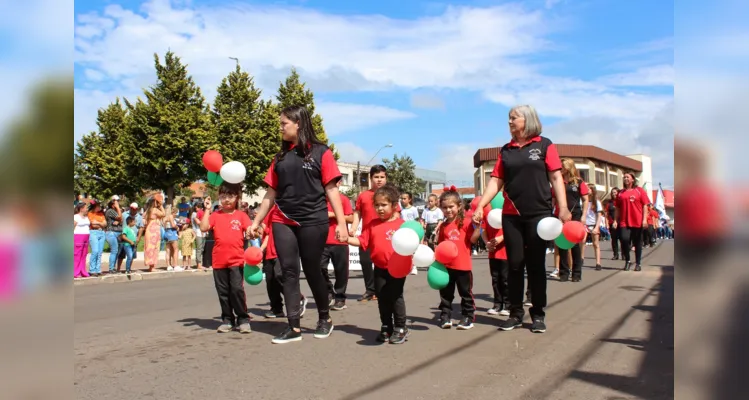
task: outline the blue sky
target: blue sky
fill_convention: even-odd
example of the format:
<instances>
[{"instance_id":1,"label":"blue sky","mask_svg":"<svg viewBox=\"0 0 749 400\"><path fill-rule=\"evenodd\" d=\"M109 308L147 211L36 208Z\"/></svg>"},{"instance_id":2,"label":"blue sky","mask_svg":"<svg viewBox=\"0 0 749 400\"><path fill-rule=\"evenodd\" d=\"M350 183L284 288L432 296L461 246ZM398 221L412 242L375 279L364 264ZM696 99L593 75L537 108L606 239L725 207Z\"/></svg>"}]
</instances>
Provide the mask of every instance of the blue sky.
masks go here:
<instances>
[{"instance_id":1,"label":"blue sky","mask_svg":"<svg viewBox=\"0 0 749 400\"><path fill-rule=\"evenodd\" d=\"M546 135L556 142L594 145L625 154L644 153L654 157L654 178L668 185L673 181L673 20L673 1L570 0L510 2L484 0L453 2L388 1L366 2L308 0L279 2L197 0L87 1L75 1L76 140L95 127L96 110L119 96L133 98L154 81L152 53L163 54L169 47L182 58L210 101L221 78L234 68L229 56L238 57L268 97L272 95L293 64L315 93L318 111L323 117L330 139L339 147L342 160L366 162L384 143L395 145L379 154L386 157L407 152L420 167L444 171L456 184L472 184L472 156L478 148L501 145L508 140L506 117L508 108L515 104L533 103L541 115Z\"/></svg>"}]
</instances>

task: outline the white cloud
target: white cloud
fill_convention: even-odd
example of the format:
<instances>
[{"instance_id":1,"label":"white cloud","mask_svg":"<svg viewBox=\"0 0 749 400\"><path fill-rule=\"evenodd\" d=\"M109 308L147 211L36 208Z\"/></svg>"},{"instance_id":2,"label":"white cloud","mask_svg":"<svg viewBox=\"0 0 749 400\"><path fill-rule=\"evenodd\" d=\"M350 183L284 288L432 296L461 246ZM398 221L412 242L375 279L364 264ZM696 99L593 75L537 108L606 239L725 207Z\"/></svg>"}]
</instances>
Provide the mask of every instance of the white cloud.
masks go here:
<instances>
[{"instance_id":1,"label":"white cloud","mask_svg":"<svg viewBox=\"0 0 749 400\"><path fill-rule=\"evenodd\" d=\"M351 132L390 122L413 118L417 116L413 113L376 105L371 105L344 103L326 102L321 102L316 105L315 111L323 116L323 120L326 132L331 136L339 135L343 133Z\"/></svg>"},{"instance_id":2,"label":"white cloud","mask_svg":"<svg viewBox=\"0 0 749 400\"><path fill-rule=\"evenodd\" d=\"M445 103L443 99L436 95L423 93L413 93L410 97L410 104L412 108L430 109L445 110Z\"/></svg>"},{"instance_id":3,"label":"white cloud","mask_svg":"<svg viewBox=\"0 0 749 400\"><path fill-rule=\"evenodd\" d=\"M335 145L336 148L341 157L339 160L352 163L360 162L361 163L366 163L372 156L369 152L364 149L356 144L351 142L336 142Z\"/></svg>"},{"instance_id":4,"label":"white cloud","mask_svg":"<svg viewBox=\"0 0 749 400\"><path fill-rule=\"evenodd\" d=\"M473 186L473 176L475 169L473 166L473 156L479 148L488 147L487 144L465 143L459 144L443 144L438 146L438 151L434 158L434 163L428 168L438 171L442 171L446 173L447 179L458 186L458 182L462 186Z\"/></svg>"},{"instance_id":5,"label":"white cloud","mask_svg":"<svg viewBox=\"0 0 749 400\"><path fill-rule=\"evenodd\" d=\"M603 84L614 86L627 86L631 87L642 86L673 86L675 78L675 70L673 65L658 65L649 67L641 68L634 72L618 74L604 77L599 80Z\"/></svg>"}]
</instances>

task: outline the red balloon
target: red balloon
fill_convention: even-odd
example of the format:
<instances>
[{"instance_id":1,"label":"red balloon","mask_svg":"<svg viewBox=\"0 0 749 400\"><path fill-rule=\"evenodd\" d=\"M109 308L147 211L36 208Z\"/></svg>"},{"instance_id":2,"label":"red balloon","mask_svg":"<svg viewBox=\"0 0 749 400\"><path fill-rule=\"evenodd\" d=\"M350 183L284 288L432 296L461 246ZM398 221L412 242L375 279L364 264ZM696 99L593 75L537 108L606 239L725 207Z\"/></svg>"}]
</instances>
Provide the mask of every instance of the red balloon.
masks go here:
<instances>
[{"instance_id":1,"label":"red balloon","mask_svg":"<svg viewBox=\"0 0 749 400\"><path fill-rule=\"evenodd\" d=\"M450 241L442 241L435 249L435 260L445 265L449 265L457 258L458 254L458 247L454 242Z\"/></svg>"},{"instance_id":2,"label":"red balloon","mask_svg":"<svg viewBox=\"0 0 749 400\"><path fill-rule=\"evenodd\" d=\"M413 267L413 256L404 256L394 252L391 257L388 263L387 269L391 276L395 278L404 278L409 275Z\"/></svg>"},{"instance_id":3,"label":"red balloon","mask_svg":"<svg viewBox=\"0 0 749 400\"><path fill-rule=\"evenodd\" d=\"M570 221L564 224L562 233L567 240L572 243L581 243L585 239L586 235L586 229L585 225L578 221Z\"/></svg>"},{"instance_id":4,"label":"red balloon","mask_svg":"<svg viewBox=\"0 0 749 400\"><path fill-rule=\"evenodd\" d=\"M257 247L250 247L244 252L244 257L246 264L254 266L258 265L263 259L263 255L261 249Z\"/></svg>"},{"instance_id":5,"label":"red balloon","mask_svg":"<svg viewBox=\"0 0 749 400\"><path fill-rule=\"evenodd\" d=\"M223 165L223 160L222 155L217 151L213 150L209 150L204 153L203 158L203 163L206 169L211 172L219 173Z\"/></svg>"},{"instance_id":6,"label":"red balloon","mask_svg":"<svg viewBox=\"0 0 749 400\"><path fill-rule=\"evenodd\" d=\"M470 204L470 208L471 210L475 210L477 208L480 201L480 198L478 197L474 197Z\"/></svg>"}]
</instances>

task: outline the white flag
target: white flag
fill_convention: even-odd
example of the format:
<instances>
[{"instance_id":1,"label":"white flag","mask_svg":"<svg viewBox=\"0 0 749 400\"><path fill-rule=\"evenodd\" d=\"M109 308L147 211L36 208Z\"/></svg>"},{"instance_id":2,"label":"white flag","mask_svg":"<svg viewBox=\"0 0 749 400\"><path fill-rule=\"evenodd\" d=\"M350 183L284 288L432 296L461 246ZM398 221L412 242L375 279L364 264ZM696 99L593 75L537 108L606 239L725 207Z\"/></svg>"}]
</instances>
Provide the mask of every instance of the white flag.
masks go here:
<instances>
[{"instance_id":1,"label":"white flag","mask_svg":"<svg viewBox=\"0 0 749 400\"><path fill-rule=\"evenodd\" d=\"M659 184L659 188L657 193L654 207L659 213L660 218L662 219L666 219L667 214L666 213L665 204L665 200L662 188Z\"/></svg>"}]
</instances>

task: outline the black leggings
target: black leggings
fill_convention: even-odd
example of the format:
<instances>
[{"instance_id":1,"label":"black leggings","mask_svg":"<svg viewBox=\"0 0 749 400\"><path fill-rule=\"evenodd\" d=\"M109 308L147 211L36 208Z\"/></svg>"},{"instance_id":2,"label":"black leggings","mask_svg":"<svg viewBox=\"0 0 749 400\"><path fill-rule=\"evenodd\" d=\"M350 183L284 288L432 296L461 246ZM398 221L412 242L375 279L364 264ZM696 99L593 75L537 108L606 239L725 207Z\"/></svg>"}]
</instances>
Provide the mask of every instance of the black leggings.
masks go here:
<instances>
[{"instance_id":1,"label":"black leggings","mask_svg":"<svg viewBox=\"0 0 749 400\"><path fill-rule=\"evenodd\" d=\"M523 303L524 275L524 270L527 271L529 289L531 293L532 307L528 310L532 317L545 317L544 308L547 304L547 290L546 267L545 263L547 242L540 237L537 232L537 226L540 220L551 214L529 217L510 215L504 215L502 222L509 266L508 285L510 308L510 315L521 319L524 315Z\"/></svg>"},{"instance_id":2,"label":"black leggings","mask_svg":"<svg viewBox=\"0 0 749 400\"><path fill-rule=\"evenodd\" d=\"M619 244L620 238L619 229L610 229L611 243L613 253L614 257L619 257Z\"/></svg>"},{"instance_id":3,"label":"black leggings","mask_svg":"<svg viewBox=\"0 0 749 400\"><path fill-rule=\"evenodd\" d=\"M300 328L300 303L301 297L299 280L300 276L299 259L309 286L313 294L320 319L328 320L329 316L329 306L327 286L320 267L320 263L328 232L329 224L309 226L294 226L273 222L273 228L274 241L283 276L283 296L286 303L286 309L289 323L292 328Z\"/></svg>"},{"instance_id":4,"label":"black leggings","mask_svg":"<svg viewBox=\"0 0 749 400\"><path fill-rule=\"evenodd\" d=\"M643 242L642 238L643 232L643 228L631 228L623 227L618 229L622 247L622 255L625 262L630 262L630 250L633 245L635 248L635 262L637 265L641 264L642 251L643 247Z\"/></svg>"},{"instance_id":5,"label":"black leggings","mask_svg":"<svg viewBox=\"0 0 749 400\"><path fill-rule=\"evenodd\" d=\"M373 272L376 289L376 293L378 297L378 308L380 315L382 325L391 328L405 328L407 319L405 302L403 294L406 278L396 278L389 274L387 269L375 267Z\"/></svg>"}]
</instances>

